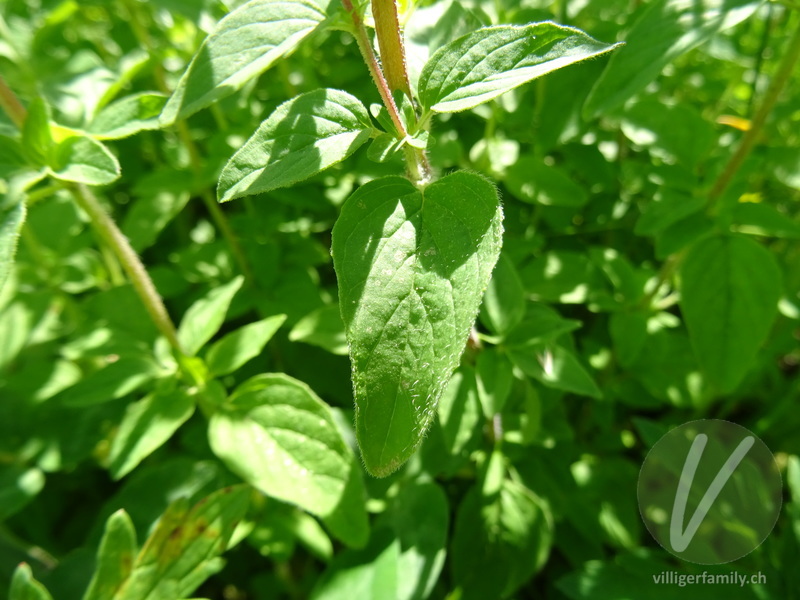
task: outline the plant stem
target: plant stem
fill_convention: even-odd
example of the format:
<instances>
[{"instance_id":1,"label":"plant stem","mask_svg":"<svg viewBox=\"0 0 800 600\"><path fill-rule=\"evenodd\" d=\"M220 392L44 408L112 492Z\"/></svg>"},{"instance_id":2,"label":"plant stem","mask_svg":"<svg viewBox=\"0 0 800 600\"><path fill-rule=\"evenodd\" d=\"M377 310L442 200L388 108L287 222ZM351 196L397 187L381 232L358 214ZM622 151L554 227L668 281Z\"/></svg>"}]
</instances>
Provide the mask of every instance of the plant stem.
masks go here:
<instances>
[{"instance_id":1,"label":"plant stem","mask_svg":"<svg viewBox=\"0 0 800 600\"><path fill-rule=\"evenodd\" d=\"M100 237L113 251L128 276L156 327L178 353L183 354L175 327L157 291L144 266L126 238L87 186L76 183L71 189L77 203L89 216L92 224Z\"/></svg>"},{"instance_id":2,"label":"plant stem","mask_svg":"<svg viewBox=\"0 0 800 600\"><path fill-rule=\"evenodd\" d=\"M377 58L370 43L363 21L350 0L342 0L343 5L350 15L354 26L354 33L359 48L384 104L397 131L397 138L402 140L408 137L408 132L400 116L398 109ZM409 176L416 185L426 185L430 179L431 169L424 151L405 145L404 152Z\"/></svg>"},{"instance_id":3,"label":"plant stem","mask_svg":"<svg viewBox=\"0 0 800 600\"><path fill-rule=\"evenodd\" d=\"M391 90L400 90L411 99L411 91L407 69L402 34L399 22L396 0L372 0L371 4L380 51L381 59L387 82Z\"/></svg>"},{"instance_id":4,"label":"plant stem","mask_svg":"<svg viewBox=\"0 0 800 600\"><path fill-rule=\"evenodd\" d=\"M64 184L64 187L71 191L76 202L89 216L93 226L100 237L111 249L127 274L153 322L157 328L179 354L183 354L175 327L157 291L144 266L126 238L113 220L103 208L87 186L80 184ZM27 116L26 111L14 94L0 78L6 98L11 98L10 106L17 105L21 111L16 117L23 124ZM7 111L7 106L4 102L1 107Z\"/></svg>"},{"instance_id":5,"label":"plant stem","mask_svg":"<svg viewBox=\"0 0 800 600\"><path fill-rule=\"evenodd\" d=\"M213 193L206 188L201 191L200 195L214 223L228 244L235 260L246 280L250 282L254 280L253 274L242 248L224 213L218 205ZM185 121L179 120L174 123L180 142L186 149L189 156L190 165L194 174L199 177L203 174L203 166L201 156ZM131 0L126 1L134 36L144 49L145 47L152 60L156 54L154 45L146 27L142 23L138 6ZM171 91L167 85L163 69L160 63L155 62L153 74L158 88L163 93L170 95ZM220 112L217 117L221 116Z\"/></svg>"},{"instance_id":6,"label":"plant stem","mask_svg":"<svg viewBox=\"0 0 800 600\"><path fill-rule=\"evenodd\" d=\"M709 194L709 205L708 210L711 214L716 211L717 201L727 188L740 167L752 150L765 125L767 119L775 105L783 89L788 82L800 57L800 26L798 26L793 34L786 52L758 110L752 120L750 129L746 132L739 146L714 184Z\"/></svg>"},{"instance_id":7,"label":"plant stem","mask_svg":"<svg viewBox=\"0 0 800 600\"><path fill-rule=\"evenodd\" d=\"M26 110L12 90L7 85L1 75L0 78L0 106L17 128L22 129L24 123L26 118Z\"/></svg>"}]
</instances>

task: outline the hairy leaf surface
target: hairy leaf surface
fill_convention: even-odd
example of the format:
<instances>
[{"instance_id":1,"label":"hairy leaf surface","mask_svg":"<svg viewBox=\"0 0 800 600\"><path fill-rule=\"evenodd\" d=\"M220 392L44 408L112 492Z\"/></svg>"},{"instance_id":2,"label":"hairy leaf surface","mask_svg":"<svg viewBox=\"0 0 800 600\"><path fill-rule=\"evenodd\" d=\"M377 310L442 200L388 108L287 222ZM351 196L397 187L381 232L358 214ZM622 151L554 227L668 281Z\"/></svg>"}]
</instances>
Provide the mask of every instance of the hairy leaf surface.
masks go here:
<instances>
[{"instance_id":1,"label":"hairy leaf surface","mask_svg":"<svg viewBox=\"0 0 800 600\"><path fill-rule=\"evenodd\" d=\"M356 432L366 467L373 475L384 476L397 469L415 451L432 419L439 399L458 363L501 248L502 214L498 196L492 184L478 175L459 171L440 180L421 191L404 178L390 176L361 186L346 202L333 231L332 253L339 284L340 305L349 343L356 408Z\"/></svg>"}]
</instances>

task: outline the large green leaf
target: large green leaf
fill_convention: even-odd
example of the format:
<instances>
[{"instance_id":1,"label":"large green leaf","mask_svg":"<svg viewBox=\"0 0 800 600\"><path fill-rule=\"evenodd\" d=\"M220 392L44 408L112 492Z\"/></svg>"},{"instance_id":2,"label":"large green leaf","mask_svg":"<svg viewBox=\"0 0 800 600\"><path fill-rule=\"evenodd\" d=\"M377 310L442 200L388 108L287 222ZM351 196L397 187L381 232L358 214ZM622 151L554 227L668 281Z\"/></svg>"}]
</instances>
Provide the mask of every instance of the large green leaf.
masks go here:
<instances>
[{"instance_id":1,"label":"large green leaf","mask_svg":"<svg viewBox=\"0 0 800 600\"><path fill-rule=\"evenodd\" d=\"M751 16L761 4L761 0L658 0L653 2L635 23L625 38L626 46L612 57L602 75L593 88L584 107L584 111L589 117L615 109L644 88L669 64L679 56L705 42L721 30L734 26Z\"/></svg>"},{"instance_id":2,"label":"large green leaf","mask_svg":"<svg viewBox=\"0 0 800 600\"><path fill-rule=\"evenodd\" d=\"M475 107L536 78L563 67L609 52L617 46L596 41L578 29L557 25L550 21L522 26L499 26L483 28L462 37L439 49L425 65L419 80L419 98L424 108L439 112L456 112Z\"/></svg>"},{"instance_id":3,"label":"large green leaf","mask_svg":"<svg viewBox=\"0 0 800 600\"><path fill-rule=\"evenodd\" d=\"M741 235L726 235L707 238L692 248L681 267L681 308L699 364L723 394L734 390L752 365L759 349L766 339L777 313L777 306L782 290L782 275L774 256L765 248L753 240Z\"/></svg>"},{"instance_id":4,"label":"large green leaf","mask_svg":"<svg viewBox=\"0 0 800 600\"><path fill-rule=\"evenodd\" d=\"M221 20L214 31L205 41L187 69L161 115L162 125L170 124L177 119L184 118L241 88L246 82L262 73L278 60L290 53L325 19L330 0L252 0L238 8Z\"/></svg>"},{"instance_id":5,"label":"large green leaf","mask_svg":"<svg viewBox=\"0 0 800 600\"><path fill-rule=\"evenodd\" d=\"M369 139L373 129L367 110L358 99L342 91L330 89L320 89L300 95L280 105L260 126L254 134L233 156L223 169L219 180L218 195L221 202L248 195L262 193L297 183L343 160Z\"/></svg>"},{"instance_id":6,"label":"large green leaf","mask_svg":"<svg viewBox=\"0 0 800 600\"><path fill-rule=\"evenodd\" d=\"M360 188L346 201L333 231L332 252L339 285L340 305L349 343L356 408L356 432L366 467L375 476L386 476L405 462L421 441L433 417L439 399L458 363L501 248L502 212L497 194L491 183L476 174L461 172L449 175L420 191L404 178L390 177L372 181Z\"/></svg>"},{"instance_id":7,"label":"large green leaf","mask_svg":"<svg viewBox=\"0 0 800 600\"><path fill-rule=\"evenodd\" d=\"M159 600L186 598L207 578L221 569L223 564L220 554L225 551L235 527L244 516L252 490L246 486L236 486L218 490L188 510L186 499L181 499L170 505L143 546L133 566L131 574L119 590L114 600Z\"/></svg>"},{"instance_id":8,"label":"large green leaf","mask_svg":"<svg viewBox=\"0 0 800 600\"><path fill-rule=\"evenodd\" d=\"M137 551L136 533L131 519L124 510L118 510L110 516L106 522L104 534L97 553L97 560L94 575L82 600L113 600L118 590L131 574Z\"/></svg>"},{"instance_id":9,"label":"large green leaf","mask_svg":"<svg viewBox=\"0 0 800 600\"><path fill-rule=\"evenodd\" d=\"M349 545L358 546L365 544L368 533L361 474L352 452L343 439L329 408L307 385L284 374L266 374L253 378L240 386L227 404L212 416L209 427L209 441L214 452L234 472L267 495L295 504L322 519L334 535Z\"/></svg>"}]
</instances>

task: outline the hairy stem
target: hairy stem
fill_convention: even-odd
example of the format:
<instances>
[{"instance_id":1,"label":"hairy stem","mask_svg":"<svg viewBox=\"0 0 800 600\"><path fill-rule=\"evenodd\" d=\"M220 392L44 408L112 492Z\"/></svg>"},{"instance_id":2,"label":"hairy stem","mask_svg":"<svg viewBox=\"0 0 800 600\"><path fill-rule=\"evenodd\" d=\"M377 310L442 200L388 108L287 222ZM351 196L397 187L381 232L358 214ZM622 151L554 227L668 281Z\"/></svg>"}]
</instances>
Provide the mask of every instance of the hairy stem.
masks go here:
<instances>
[{"instance_id":1,"label":"hairy stem","mask_svg":"<svg viewBox=\"0 0 800 600\"><path fill-rule=\"evenodd\" d=\"M128 241L88 187L82 184L71 186L76 203L89 215L92 224L99 236L112 250L121 264L156 327L178 353L183 354L175 327L157 291L144 266Z\"/></svg>"},{"instance_id":2,"label":"hairy stem","mask_svg":"<svg viewBox=\"0 0 800 600\"><path fill-rule=\"evenodd\" d=\"M788 82L800 57L800 26L798 26L791 39L785 54L758 110L752 120L750 128L745 134L739 146L714 184L709 194L709 212L715 212L717 202L729 185L740 167L752 150L758 138L762 132L767 119L775 105L781 93Z\"/></svg>"},{"instance_id":3,"label":"hairy stem","mask_svg":"<svg viewBox=\"0 0 800 600\"><path fill-rule=\"evenodd\" d=\"M354 32L358 46L380 95L383 102L397 131L398 139L402 140L408 137L408 132L401 118L396 104L392 96L391 91L377 58L372 48L363 21L350 0L342 0L343 5L350 15L354 26ZM431 169L424 151L413 147L406 146L404 152L409 176L416 185L426 185L430 179Z\"/></svg>"},{"instance_id":4,"label":"hairy stem","mask_svg":"<svg viewBox=\"0 0 800 600\"><path fill-rule=\"evenodd\" d=\"M383 69L389 86L391 90L400 90L411 99L411 90L407 71L404 47L398 15L396 0L371 0L372 9Z\"/></svg>"}]
</instances>

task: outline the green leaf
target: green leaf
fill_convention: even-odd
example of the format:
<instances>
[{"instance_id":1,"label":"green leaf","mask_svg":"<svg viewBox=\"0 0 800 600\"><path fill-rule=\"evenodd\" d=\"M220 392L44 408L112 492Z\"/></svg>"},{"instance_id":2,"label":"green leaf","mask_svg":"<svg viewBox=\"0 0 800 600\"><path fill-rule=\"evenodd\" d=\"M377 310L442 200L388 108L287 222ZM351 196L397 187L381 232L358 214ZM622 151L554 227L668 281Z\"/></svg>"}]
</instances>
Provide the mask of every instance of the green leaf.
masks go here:
<instances>
[{"instance_id":1,"label":"green leaf","mask_svg":"<svg viewBox=\"0 0 800 600\"><path fill-rule=\"evenodd\" d=\"M533 303L529 305L525 320L516 327L504 340L504 345L510 348L535 346L545 342L553 341L563 334L568 333L581 327L581 322L576 320L563 318L556 310L542 303Z\"/></svg>"},{"instance_id":2,"label":"green leaf","mask_svg":"<svg viewBox=\"0 0 800 600\"><path fill-rule=\"evenodd\" d=\"M323 348L334 354L344 356L348 355L348 346L343 322L338 304L322 307L310 313L297 322L289 334L289 341L302 342Z\"/></svg>"},{"instance_id":3,"label":"green leaf","mask_svg":"<svg viewBox=\"0 0 800 600\"><path fill-rule=\"evenodd\" d=\"M55 148L50 166L53 176L62 180L93 185L102 185L110 183L119 178L121 173L120 166L116 158L102 143L88 136L71 136L63 141Z\"/></svg>"},{"instance_id":4,"label":"green leaf","mask_svg":"<svg viewBox=\"0 0 800 600\"><path fill-rule=\"evenodd\" d=\"M27 214L26 206L22 195L10 192L0 206L0 289L1 291L11 271L15 258L18 240ZM7 200L11 200L10 205Z\"/></svg>"},{"instance_id":5,"label":"green leaf","mask_svg":"<svg viewBox=\"0 0 800 600\"><path fill-rule=\"evenodd\" d=\"M760 0L659 0L649 4L647 9L633 25L626 37L626 46L612 57L602 75L593 88L584 107L584 113L589 117L615 109L643 89L658 76L664 67L686 52L704 43L717 33L738 24L750 17L761 4Z\"/></svg>"},{"instance_id":6,"label":"green leaf","mask_svg":"<svg viewBox=\"0 0 800 600\"><path fill-rule=\"evenodd\" d=\"M144 194L134 202L126 212L121 225L121 229L137 252L141 252L154 244L162 231L185 207L191 196L190 192L184 188L180 190L154 190Z\"/></svg>"},{"instance_id":7,"label":"green leaf","mask_svg":"<svg viewBox=\"0 0 800 600\"><path fill-rule=\"evenodd\" d=\"M156 391L145 398L129 406L111 446L109 454L109 470L113 479L120 479L130 472L145 458L167 441L178 428L192 416L195 406L195 398L185 390L176 389L167 391Z\"/></svg>"},{"instance_id":8,"label":"green leaf","mask_svg":"<svg viewBox=\"0 0 800 600\"><path fill-rule=\"evenodd\" d=\"M40 97L36 97L30 103L27 110L27 116L22 128L22 149L31 163L37 166L45 166L50 164L51 157L55 144L50 125L50 108Z\"/></svg>"},{"instance_id":9,"label":"green leaf","mask_svg":"<svg viewBox=\"0 0 800 600\"><path fill-rule=\"evenodd\" d=\"M365 183L345 203L332 233L332 252L339 285L340 305L350 347L356 411L356 433L366 467L375 476L385 476L402 466L420 443L434 415L437 404L461 356L500 251L502 231L502 210L493 184L475 174L459 172L447 176L420 191L401 177L389 177Z\"/></svg>"},{"instance_id":10,"label":"green leaf","mask_svg":"<svg viewBox=\"0 0 800 600\"><path fill-rule=\"evenodd\" d=\"M505 479L500 484L499 490L495 491L491 485L486 489L491 495L482 495L478 485L471 488L458 508L450 550L454 583L461 590L461 600L480 600L509 597L543 565L549 553L553 535L551 517L541 500L521 484Z\"/></svg>"},{"instance_id":11,"label":"green leaf","mask_svg":"<svg viewBox=\"0 0 800 600\"><path fill-rule=\"evenodd\" d=\"M664 231L672 225L700 211L706 205L706 198L691 196L672 189L661 189L655 196L652 201L647 203L643 209L643 213L635 225L634 232L641 236L654 236Z\"/></svg>"},{"instance_id":12,"label":"green leaf","mask_svg":"<svg viewBox=\"0 0 800 600\"><path fill-rule=\"evenodd\" d=\"M513 368L506 356L493 349L485 349L478 356L476 363L476 379L478 396L485 419L490 419L495 415L501 413L510 394L513 384Z\"/></svg>"},{"instance_id":13,"label":"green leaf","mask_svg":"<svg viewBox=\"0 0 800 600\"><path fill-rule=\"evenodd\" d=\"M234 154L221 173L217 193L221 202L289 186L304 180L345 159L369 139L373 129L367 110L359 100L346 92L330 89L318 89L298 96L280 105L259 127L250 139Z\"/></svg>"},{"instance_id":14,"label":"green leaf","mask_svg":"<svg viewBox=\"0 0 800 600\"><path fill-rule=\"evenodd\" d=\"M145 92L131 95L116 101L103 109L94 118L88 129L88 133L98 139L119 139L128 137L144 130L158 129L160 125L158 119L167 99L165 95L152 92Z\"/></svg>"},{"instance_id":15,"label":"green leaf","mask_svg":"<svg viewBox=\"0 0 800 600\"><path fill-rule=\"evenodd\" d=\"M438 413L445 446L451 455L460 454L474 438L482 418L478 395L475 372L471 367L464 365L453 375L439 402Z\"/></svg>"},{"instance_id":16,"label":"green leaf","mask_svg":"<svg viewBox=\"0 0 800 600\"><path fill-rule=\"evenodd\" d=\"M0 134L0 179L8 179L17 172L25 170L28 166L22 146L17 139Z\"/></svg>"},{"instance_id":17,"label":"green leaf","mask_svg":"<svg viewBox=\"0 0 800 600\"><path fill-rule=\"evenodd\" d=\"M184 351L193 356L215 335L224 322L225 316L234 297L241 287L244 281L243 276L238 276L229 282L212 290L204 297L194 303L186 312L180 324L178 331L178 338Z\"/></svg>"},{"instance_id":18,"label":"green leaf","mask_svg":"<svg viewBox=\"0 0 800 600\"><path fill-rule=\"evenodd\" d=\"M742 233L788 239L800 239L800 223L782 213L776 207L767 204L746 202L737 204L732 210L732 222L734 230Z\"/></svg>"},{"instance_id":19,"label":"green leaf","mask_svg":"<svg viewBox=\"0 0 800 600\"><path fill-rule=\"evenodd\" d=\"M98 551L95 572L82 600L114 600L116 593L131 574L137 551L136 533L132 521L126 512L121 509L111 515L106 522L105 529Z\"/></svg>"},{"instance_id":20,"label":"green leaf","mask_svg":"<svg viewBox=\"0 0 800 600\"><path fill-rule=\"evenodd\" d=\"M377 521L368 546L359 550L348 550L336 556L315 587L311 595L312 600L351 600L355 598L377 598L389 600L424 600L430 597L444 564L449 516L447 497L439 486L432 482L408 481L403 484L387 510Z\"/></svg>"},{"instance_id":21,"label":"green leaf","mask_svg":"<svg viewBox=\"0 0 800 600\"><path fill-rule=\"evenodd\" d=\"M424 109L439 112L457 112L477 106L536 78L563 67L609 52L617 46L600 43L578 29L557 25L550 21L522 26L499 26L483 28L462 37L441 48L432 56L423 69L419 82L419 97Z\"/></svg>"},{"instance_id":22,"label":"green leaf","mask_svg":"<svg viewBox=\"0 0 800 600\"><path fill-rule=\"evenodd\" d=\"M254 378L240 386L227 404L211 417L209 428L209 440L213 451L234 473L267 495L296 505L321 518L335 536L350 546L362 546L366 541L368 533L361 474L352 452L343 439L329 408L307 385L284 374L266 374Z\"/></svg>"},{"instance_id":23,"label":"green leaf","mask_svg":"<svg viewBox=\"0 0 800 600\"><path fill-rule=\"evenodd\" d=\"M504 335L516 326L523 319L525 312L525 291L514 264L505 254L501 254L484 295L481 313L481 319L495 335Z\"/></svg>"},{"instance_id":24,"label":"green leaf","mask_svg":"<svg viewBox=\"0 0 800 600\"><path fill-rule=\"evenodd\" d=\"M53 398L69 406L86 406L102 403L121 398L138 389L155 378L161 373L157 365L150 359L139 357L123 357L107 366L90 374L74 385L66 389Z\"/></svg>"},{"instance_id":25,"label":"green leaf","mask_svg":"<svg viewBox=\"0 0 800 600\"><path fill-rule=\"evenodd\" d=\"M4 522L11 516L17 513L41 492L45 484L45 475L37 468L28 468L18 465L11 464L0 467L0 522Z\"/></svg>"},{"instance_id":26,"label":"green leaf","mask_svg":"<svg viewBox=\"0 0 800 600\"><path fill-rule=\"evenodd\" d=\"M265 346L286 320L286 315L276 315L247 325L228 334L210 347L206 359L210 374L215 377L234 372L250 360L259 355Z\"/></svg>"},{"instance_id":27,"label":"green leaf","mask_svg":"<svg viewBox=\"0 0 800 600\"><path fill-rule=\"evenodd\" d=\"M53 600L51 595L43 585L34 579L29 564L22 563L15 569L10 588L9 600Z\"/></svg>"},{"instance_id":28,"label":"green leaf","mask_svg":"<svg viewBox=\"0 0 800 600\"><path fill-rule=\"evenodd\" d=\"M782 276L780 268L772 253L753 240L737 234L706 238L691 249L680 269L681 308L697 358L702 368L723 394L731 392L738 386L753 363L759 349L766 339L777 313L777 305L782 293Z\"/></svg>"},{"instance_id":29,"label":"green leaf","mask_svg":"<svg viewBox=\"0 0 800 600\"><path fill-rule=\"evenodd\" d=\"M574 354L559 345L543 345L520 349L511 349L509 355L512 361L527 375L536 379L546 386L581 395L600 399L603 394L592 377L581 364Z\"/></svg>"},{"instance_id":30,"label":"green leaf","mask_svg":"<svg viewBox=\"0 0 800 600\"><path fill-rule=\"evenodd\" d=\"M586 204L590 198L587 191L566 174L556 167L549 166L534 157L524 156L514 163L507 171L505 181L511 193L520 200L531 203L536 203L547 206L580 207Z\"/></svg>"},{"instance_id":31,"label":"green leaf","mask_svg":"<svg viewBox=\"0 0 800 600\"><path fill-rule=\"evenodd\" d=\"M246 82L262 73L280 59L294 51L301 42L325 20L330 0L252 0L238 8L221 20L215 29L205 41L187 69L160 117L162 125L166 126L178 119L182 119L241 88Z\"/></svg>"},{"instance_id":32,"label":"green leaf","mask_svg":"<svg viewBox=\"0 0 800 600\"><path fill-rule=\"evenodd\" d=\"M224 564L219 556L227 547L234 529L244 516L252 491L246 486L237 486L221 489L205 498L188 511L185 498L170 505L145 543L136 559L130 576L118 591L113 600L164 600L168 598L186 598L210 576L219 571Z\"/></svg>"}]
</instances>

